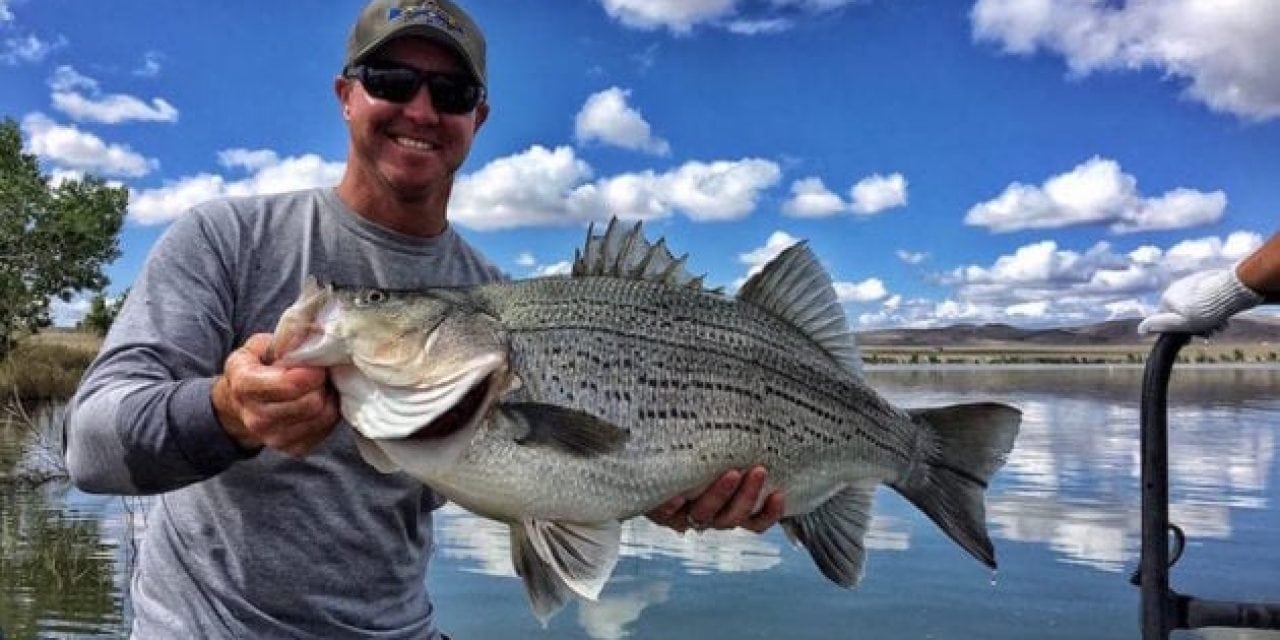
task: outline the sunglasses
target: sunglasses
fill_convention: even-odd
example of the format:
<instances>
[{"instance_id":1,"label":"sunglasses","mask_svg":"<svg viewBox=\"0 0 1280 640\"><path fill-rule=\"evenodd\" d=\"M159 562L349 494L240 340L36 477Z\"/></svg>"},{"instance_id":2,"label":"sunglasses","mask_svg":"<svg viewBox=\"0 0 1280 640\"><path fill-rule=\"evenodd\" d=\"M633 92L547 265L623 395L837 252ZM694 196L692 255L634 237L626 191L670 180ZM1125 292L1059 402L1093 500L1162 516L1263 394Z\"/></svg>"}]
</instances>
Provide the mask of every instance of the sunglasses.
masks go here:
<instances>
[{"instance_id":1,"label":"sunglasses","mask_svg":"<svg viewBox=\"0 0 1280 640\"><path fill-rule=\"evenodd\" d=\"M345 69L344 76L358 79L368 94L381 100L401 104L409 102L425 83L434 109L440 113L457 115L472 112L484 97L484 87L465 74L440 72L422 72L414 68L386 63L369 63Z\"/></svg>"}]
</instances>

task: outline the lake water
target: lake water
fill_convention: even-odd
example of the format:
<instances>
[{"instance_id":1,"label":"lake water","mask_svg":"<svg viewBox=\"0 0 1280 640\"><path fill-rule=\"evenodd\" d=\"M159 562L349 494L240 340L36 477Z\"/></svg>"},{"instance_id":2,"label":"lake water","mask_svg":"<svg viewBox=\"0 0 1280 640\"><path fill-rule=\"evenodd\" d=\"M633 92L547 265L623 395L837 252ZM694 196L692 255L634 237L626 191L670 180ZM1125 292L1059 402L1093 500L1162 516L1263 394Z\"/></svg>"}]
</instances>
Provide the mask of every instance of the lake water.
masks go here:
<instances>
[{"instance_id":1,"label":"lake water","mask_svg":"<svg viewBox=\"0 0 1280 640\"><path fill-rule=\"evenodd\" d=\"M442 627L456 638L741 638L1098 639L1138 637L1138 590L1127 582L1137 562L1140 529L1138 397L1141 369L1108 368L975 370L873 370L868 375L874 386L903 407L993 399L1013 404L1024 411L1024 424L1015 451L988 491L988 521L1001 567L994 575L963 552L913 507L887 488L877 495L864 582L853 592L834 587L776 528L764 535L716 532L681 536L640 519L626 525L623 556L599 603L568 606L544 630L530 613L510 565L506 528L448 506L437 519L438 548L429 579ZM1213 599L1280 602L1280 518L1276 448L1280 433L1280 368L1179 368L1170 391L1171 520L1187 531L1188 549L1172 573L1171 584L1182 592ZM9 639L114 637L122 634L128 598L123 588L136 537L146 525L142 501L85 495L52 482L34 490L0 482L0 625ZM0 425L0 470L33 463L29 433ZM1275 632L1216 631L1174 634L1179 639L1280 639Z\"/></svg>"}]
</instances>

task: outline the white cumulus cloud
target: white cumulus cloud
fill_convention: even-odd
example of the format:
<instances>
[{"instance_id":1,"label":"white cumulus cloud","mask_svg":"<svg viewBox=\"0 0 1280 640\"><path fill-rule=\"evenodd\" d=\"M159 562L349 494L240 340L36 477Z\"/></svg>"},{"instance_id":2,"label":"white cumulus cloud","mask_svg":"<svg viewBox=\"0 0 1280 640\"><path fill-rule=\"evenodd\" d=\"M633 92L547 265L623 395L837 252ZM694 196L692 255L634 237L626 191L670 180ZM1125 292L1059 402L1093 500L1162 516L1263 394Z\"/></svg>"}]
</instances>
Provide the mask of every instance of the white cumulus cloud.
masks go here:
<instances>
[{"instance_id":1,"label":"white cumulus cloud","mask_svg":"<svg viewBox=\"0 0 1280 640\"><path fill-rule=\"evenodd\" d=\"M1178 188L1158 197L1143 197L1138 191L1136 178L1123 172L1116 161L1095 156L1066 173L1049 178L1040 186L1012 183L997 198L972 206L965 218L965 224L984 227L996 232L1008 232L1026 229L1053 228L1087 224L1108 224L1111 231L1117 233L1195 227L1220 220L1228 202L1222 191L1203 192L1187 188Z\"/></svg>"},{"instance_id":2,"label":"white cumulus cloud","mask_svg":"<svg viewBox=\"0 0 1280 640\"><path fill-rule=\"evenodd\" d=\"M1280 117L1280 12L1272 1L1132 0L1122 3L1099 0L977 0L970 13L975 40L997 43L1007 53L1030 55L1042 50L1062 56L1072 73L1081 77L1098 70L1155 68L1185 85L1185 95L1218 111L1257 121Z\"/></svg>"},{"instance_id":3,"label":"white cumulus cloud","mask_svg":"<svg viewBox=\"0 0 1280 640\"><path fill-rule=\"evenodd\" d=\"M616 87L612 87L589 97L575 118L575 137L581 142L598 142L661 156L668 156L671 150L668 142L653 135L651 126L640 113L628 104L629 91Z\"/></svg>"},{"instance_id":4,"label":"white cumulus cloud","mask_svg":"<svg viewBox=\"0 0 1280 640\"><path fill-rule=\"evenodd\" d=\"M730 220L744 217L755 209L763 192L778 181L781 171L776 162L749 158L734 161L688 162L662 174L651 170L595 178L593 169L566 145L553 150L536 144L524 152L498 159L457 180L450 204L450 218L467 227L479 229L497 229L527 226L575 224L595 220L603 221L613 217L642 220L668 217L678 212L694 220Z\"/></svg>"},{"instance_id":5,"label":"white cumulus cloud","mask_svg":"<svg viewBox=\"0 0 1280 640\"><path fill-rule=\"evenodd\" d=\"M895 173L888 176L876 174L863 179L853 186L850 193L852 200L852 208L855 213L863 215L873 215L888 209L905 206L907 202L907 182L901 174Z\"/></svg>"},{"instance_id":6,"label":"white cumulus cloud","mask_svg":"<svg viewBox=\"0 0 1280 640\"><path fill-rule=\"evenodd\" d=\"M869 278L859 283L839 282L833 283L838 300L842 303L867 303L882 300L888 297L888 292L882 280L875 278Z\"/></svg>"},{"instance_id":7,"label":"white cumulus cloud","mask_svg":"<svg viewBox=\"0 0 1280 640\"><path fill-rule=\"evenodd\" d=\"M96 81L79 73L69 66L60 66L48 82L53 91L51 98L54 108L66 114L76 121L114 124L131 121L177 122L178 110L162 98L153 98L149 103L133 96L121 94L102 94Z\"/></svg>"},{"instance_id":8,"label":"white cumulus cloud","mask_svg":"<svg viewBox=\"0 0 1280 640\"><path fill-rule=\"evenodd\" d=\"M824 13L866 0L769 0L765 2L751 2L747 0L599 0L609 16L628 27L645 30L666 29L675 35L689 35L696 27L704 26L726 30L735 34L749 36L773 34L788 30L795 26L798 18L818 16Z\"/></svg>"},{"instance_id":9,"label":"white cumulus cloud","mask_svg":"<svg viewBox=\"0 0 1280 640\"><path fill-rule=\"evenodd\" d=\"M235 148L219 151L218 156L219 165L229 168L240 168L251 171L255 171L278 164L279 160L277 153L272 150L266 149L252 150L240 148Z\"/></svg>"},{"instance_id":10,"label":"white cumulus cloud","mask_svg":"<svg viewBox=\"0 0 1280 640\"><path fill-rule=\"evenodd\" d=\"M159 166L158 160L145 158L125 145L108 144L95 135L80 130L73 126L61 125L41 113L32 113L23 118L21 127L27 139L26 148L31 153L64 169L80 171L105 176L137 178L146 175Z\"/></svg>"},{"instance_id":11,"label":"white cumulus cloud","mask_svg":"<svg viewBox=\"0 0 1280 640\"><path fill-rule=\"evenodd\" d=\"M231 150L220 153L223 164L251 169L255 172L242 180L230 180L221 175L208 173L185 177L158 188L136 190L131 193L128 213L133 221L145 225L166 223L181 215L193 206L217 198L279 193L313 187L333 186L340 180L344 167L343 163L326 161L314 154L278 159L268 163L262 161L268 156L275 158L274 152L250 152L246 155L242 150ZM229 161L228 158L238 159L253 158L258 163Z\"/></svg>"},{"instance_id":12,"label":"white cumulus cloud","mask_svg":"<svg viewBox=\"0 0 1280 640\"><path fill-rule=\"evenodd\" d=\"M849 212L862 216L871 216L892 208L905 206L908 200L906 179L899 173L889 175L873 174L858 181L849 190L849 201L844 200L828 188L820 178L809 177L796 180L791 187L791 197L782 206L783 213L792 217L809 218L821 218Z\"/></svg>"},{"instance_id":13,"label":"white cumulus cloud","mask_svg":"<svg viewBox=\"0 0 1280 640\"><path fill-rule=\"evenodd\" d=\"M648 30L666 28L676 34L688 34L696 24L723 18L733 13L738 0L601 0L608 15L629 27Z\"/></svg>"},{"instance_id":14,"label":"white cumulus cloud","mask_svg":"<svg viewBox=\"0 0 1280 640\"><path fill-rule=\"evenodd\" d=\"M942 300L922 299L901 300L859 317L861 328L943 326L959 322L980 323L1011 323L1040 326L1065 326L1121 318L1136 318L1154 311L1161 293L1174 280L1197 271L1228 267L1263 244L1263 235L1250 231L1238 231L1223 237L1213 236L1183 240L1167 248L1143 245L1124 253L1115 250L1103 241L1083 250L1066 249L1053 240L1030 243L997 258L989 265L965 265L936 276L936 283L951 290Z\"/></svg>"},{"instance_id":15,"label":"white cumulus cloud","mask_svg":"<svg viewBox=\"0 0 1280 640\"><path fill-rule=\"evenodd\" d=\"M749 278L757 273L767 264L788 248L801 240L781 230L772 233L767 239L764 245L738 255L739 262L747 266L748 270L745 274L733 283L732 288L735 290L741 287Z\"/></svg>"},{"instance_id":16,"label":"white cumulus cloud","mask_svg":"<svg viewBox=\"0 0 1280 640\"><path fill-rule=\"evenodd\" d=\"M808 218L828 217L848 210L848 206L838 195L827 188L821 178L813 177L806 177L792 183L791 190L792 194L790 199L783 204L782 209L785 214L793 217Z\"/></svg>"}]
</instances>

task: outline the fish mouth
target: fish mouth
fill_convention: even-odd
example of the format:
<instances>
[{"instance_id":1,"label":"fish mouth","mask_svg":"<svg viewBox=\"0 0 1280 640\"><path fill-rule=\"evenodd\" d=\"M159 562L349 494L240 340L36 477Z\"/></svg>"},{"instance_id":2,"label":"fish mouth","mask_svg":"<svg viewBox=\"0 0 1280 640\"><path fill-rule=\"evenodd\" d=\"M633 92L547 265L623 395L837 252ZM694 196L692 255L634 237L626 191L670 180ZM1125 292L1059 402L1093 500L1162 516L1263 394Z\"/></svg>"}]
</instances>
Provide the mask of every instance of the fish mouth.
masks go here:
<instances>
[{"instance_id":1,"label":"fish mouth","mask_svg":"<svg viewBox=\"0 0 1280 640\"><path fill-rule=\"evenodd\" d=\"M475 385L462 396L457 403L421 428L402 439L408 440L431 440L445 438L473 424L487 407L487 400L496 382L496 374L491 373L479 383Z\"/></svg>"}]
</instances>

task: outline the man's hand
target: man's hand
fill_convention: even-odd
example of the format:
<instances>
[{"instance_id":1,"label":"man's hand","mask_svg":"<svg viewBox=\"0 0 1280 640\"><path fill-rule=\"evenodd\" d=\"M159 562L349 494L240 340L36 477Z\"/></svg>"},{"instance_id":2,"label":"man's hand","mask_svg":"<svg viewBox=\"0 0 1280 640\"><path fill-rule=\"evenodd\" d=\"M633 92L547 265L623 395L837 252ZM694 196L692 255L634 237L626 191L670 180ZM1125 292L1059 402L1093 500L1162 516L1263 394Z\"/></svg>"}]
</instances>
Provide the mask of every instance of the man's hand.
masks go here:
<instances>
[{"instance_id":1,"label":"man's hand","mask_svg":"<svg viewBox=\"0 0 1280 640\"><path fill-rule=\"evenodd\" d=\"M1262 303L1265 297L1241 283L1234 267L1196 273L1177 280L1167 288L1161 298L1160 312L1143 320L1138 327L1139 333L1162 332L1175 332L1200 334L1209 333L1221 328L1229 318L1242 311Z\"/></svg>"},{"instance_id":2,"label":"man's hand","mask_svg":"<svg viewBox=\"0 0 1280 640\"><path fill-rule=\"evenodd\" d=\"M737 470L726 471L699 496L690 500L677 496L646 514L649 520L682 533L689 529L700 531L710 528L723 529L745 528L760 533L777 523L783 516L785 507L782 492L774 491L764 501L759 511L754 511L767 476L764 466L755 466L744 473Z\"/></svg>"},{"instance_id":3,"label":"man's hand","mask_svg":"<svg viewBox=\"0 0 1280 640\"><path fill-rule=\"evenodd\" d=\"M303 367L287 369L263 364L263 357L271 341L271 334L258 334L253 336L240 348L230 354L224 363L224 373L216 379L212 392L212 401L218 418L230 436L244 449L253 449L267 446L299 457L307 454L328 436L338 421L339 415L337 398L328 386L326 370L319 368Z\"/></svg>"}]
</instances>

